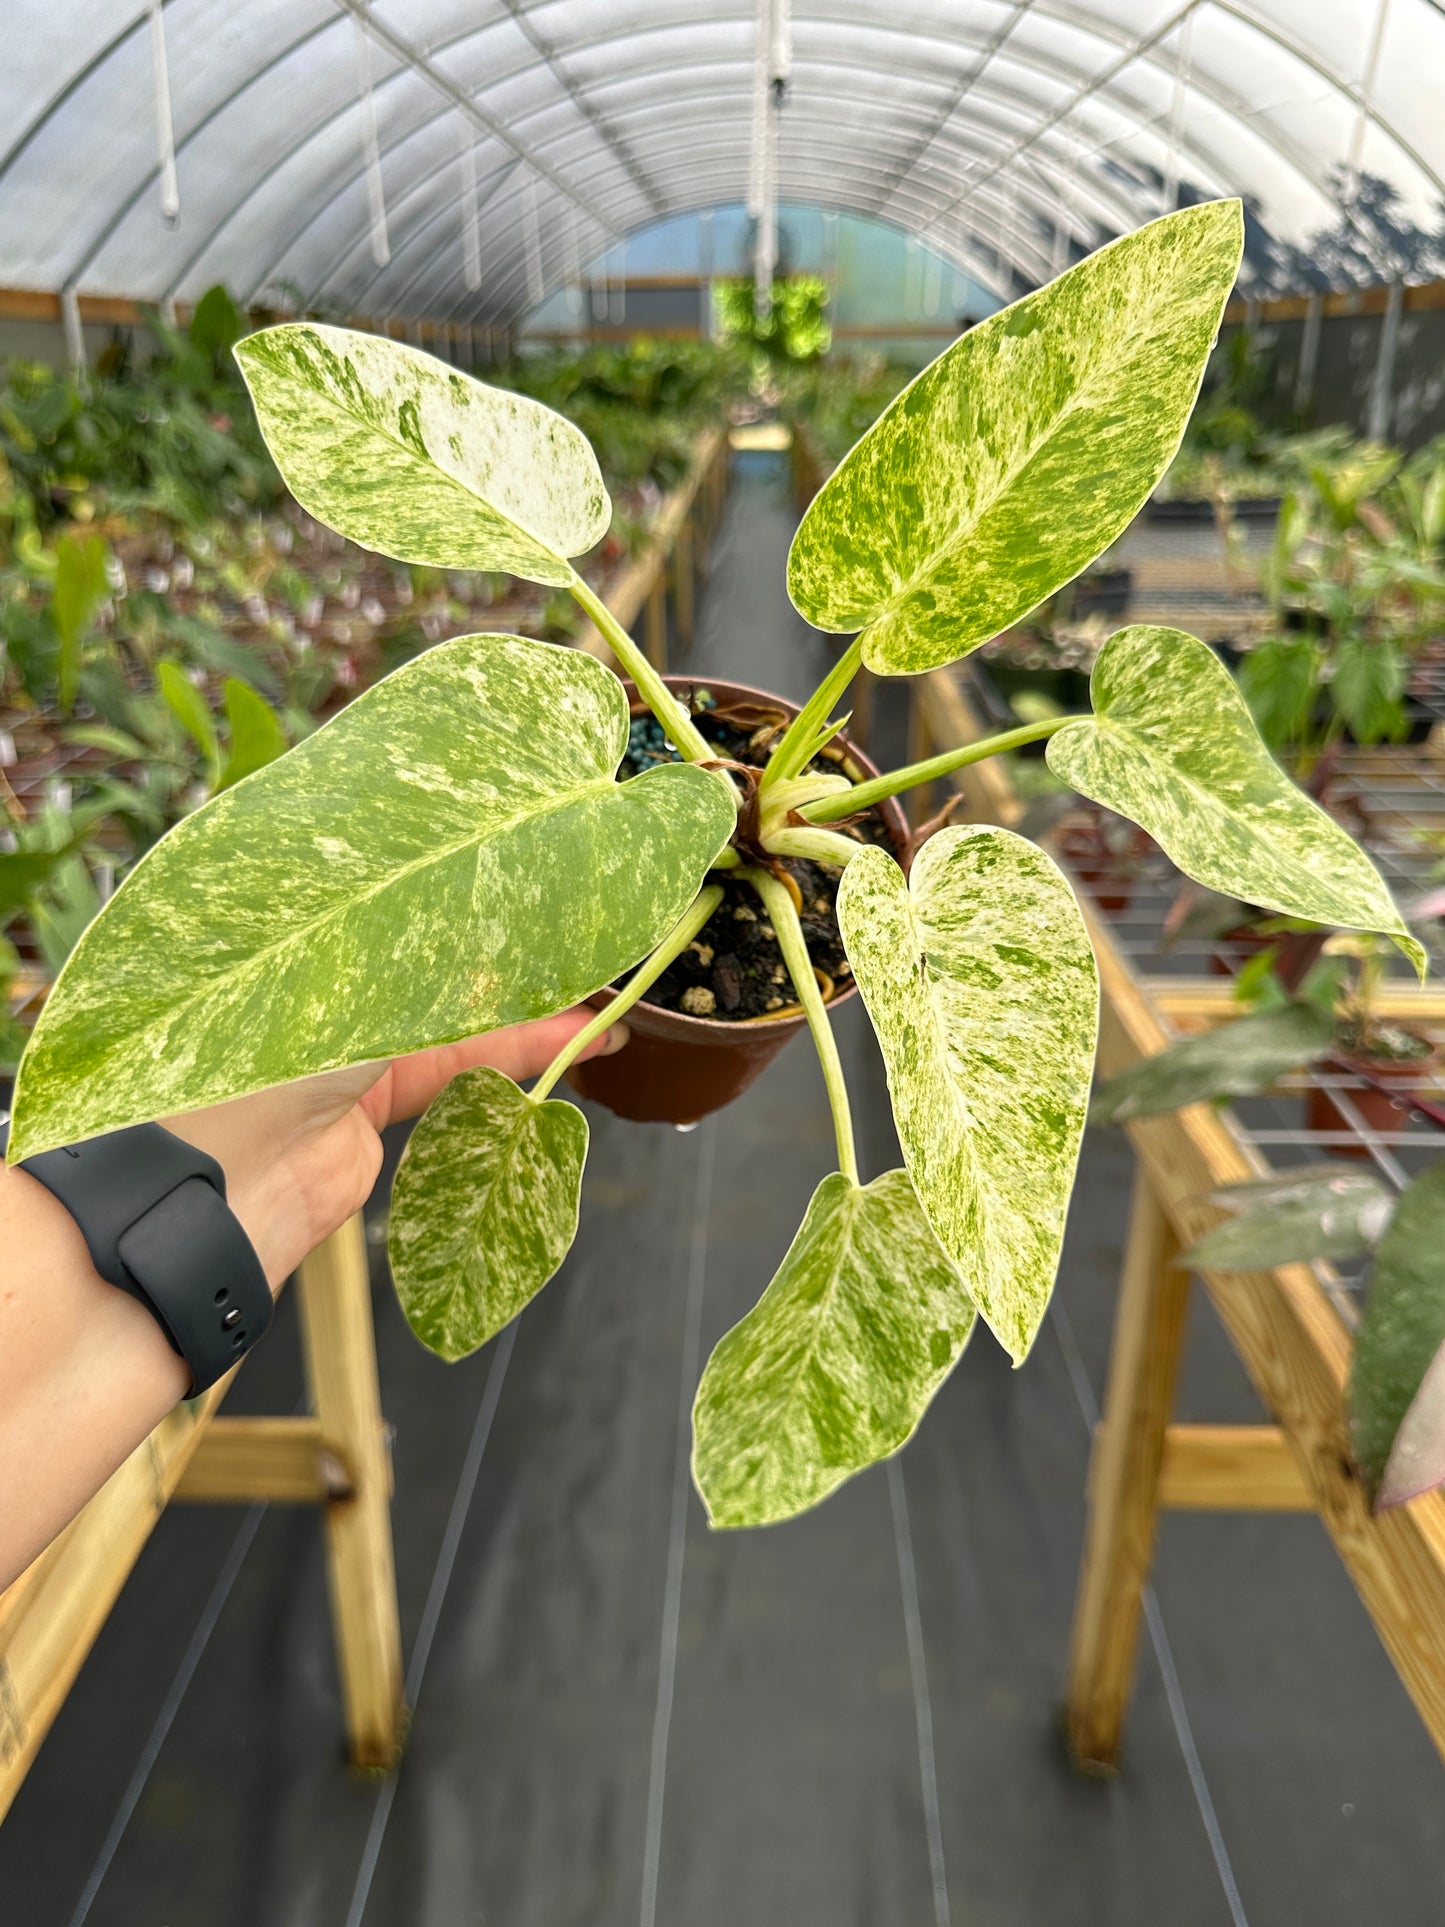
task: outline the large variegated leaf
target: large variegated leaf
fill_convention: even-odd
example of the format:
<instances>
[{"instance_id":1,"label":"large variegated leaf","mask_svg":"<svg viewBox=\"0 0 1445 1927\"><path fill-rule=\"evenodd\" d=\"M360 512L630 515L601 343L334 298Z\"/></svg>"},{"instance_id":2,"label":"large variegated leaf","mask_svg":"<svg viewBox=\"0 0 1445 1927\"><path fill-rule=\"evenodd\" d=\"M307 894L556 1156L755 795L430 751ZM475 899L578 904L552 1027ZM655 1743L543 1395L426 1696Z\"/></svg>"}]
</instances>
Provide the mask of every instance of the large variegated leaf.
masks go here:
<instances>
[{"instance_id":1,"label":"large variegated leaf","mask_svg":"<svg viewBox=\"0 0 1445 1927\"><path fill-rule=\"evenodd\" d=\"M388 1248L393 1280L408 1323L421 1342L449 1361L464 1357L505 1327L558 1269L575 1236L589 1128L581 1111L563 1100L535 1101L499 1070L483 1068L461 1074L442 1091L413 1131L396 1174L390 1208Z\"/></svg>"},{"instance_id":2,"label":"large variegated leaf","mask_svg":"<svg viewBox=\"0 0 1445 1927\"><path fill-rule=\"evenodd\" d=\"M1401 1502L1445 1480L1445 1200L1445 1162L1424 1170L1402 1195L1376 1254L1365 1310L1356 1333L1349 1397L1355 1458L1377 1507Z\"/></svg>"},{"instance_id":3,"label":"large variegated leaf","mask_svg":"<svg viewBox=\"0 0 1445 1927\"><path fill-rule=\"evenodd\" d=\"M405 560L460 568L500 570L548 584L566 584L573 575L567 558L586 552L606 534L612 510L593 452L579 429L535 400L484 385L432 356L383 337L308 322L284 324L250 335L235 350L270 450L294 495L308 511L360 544Z\"/></svg>"},{"instance_id":4,"label":"large variegated leaf","mask_svg":"<svg viewBox=\"0 0 1445 1927\"><path fill-rule=\"evenodd\" d=\"M1403 920L1376 868L1338 824L1288 779L1261 740L1244 699L1226 668L1205 644L1179 630L1140 624L1118 631L1101 648L1090 679L1094 716L1069 721L1047 744L1047 764L1071 787L1145 827L1182 871L1213 890L1313 922L1381 932L1392 937L1424 974L1426 954Z\"/></svg>"},{"instance_id":5,"label":"large variegated leaf","mask_svg":"<svg viewBox=\"0 0 1445 1927\"><path fill-rule=\"evenodd\" d=\"M334 1067L390 1056L561 1009L607 983L645 954L681 916L735 823L734 792L724 778L691 765L663 764L619 786L613 776L628 741L628 705L617 677L584 653L509 636L475 636L440 644L378 684L305 742L188 816L144 858L79 942L41 1015L19 1074L10 1157Z\"/></svg>"},{"instance_id":6,"label":"large variegated leaf","mask_svg":"<svg viewBox=\"0 0 1445 1927\"><path fill-rule=\"evenodd\" d=\"M1370 1170L1340 1163L1324 1163L1294 1168L1263 1178L1217 1188L1209 1197L1232 1214L1210 1230L1179 1261L1198 1270L1262 1269L1295 1262L1358 1257L1372 1248L1388 1224L1394 1196Z\"/></svg>"},{"instance_id":7,"label":"large variegated leaf","mask_svg":"<svg viewBox=\"0 0 1445 1927\"><path fill-rule=\"evenodd\" d=\"M759 1304L719 1342L702 1377L694 1409L693 1473L713 1526L736 1527L770 1524L814 1506L855 1473L896 1450L913 1433L932 1397L960 1355L974 1325L974 1306L921 1209L906 1171L891 1171L863 1188L837 1172L820 1184L789 1251Z\"/></svg>"},{"instance_id":8,"label":"large variegated leaf","mask_svg":"<svg viewBox=\"0 0 1445 1927\"><path fill-rule=\"evenodd\" d=\"M1240 202L1222 200L1173 213L1110 244L1044 288L972 328L901 393L829 479L802 520L789 557L788 584L795 606L816 626L841 633L864 629L864 661L881 673L913 673L948 663L1006 627L1073 577L1124 532L1179 448L1243 247Z\"/></svg>"},{"instance_id":9,"label":"large variegated leaf","mask_svg":"<svg viewBox=\"0 0 1445 1927\"><path fill-rule=\"evenodd\" d=\"M1332 1018L1311 1004L1294 1003L1283 1008L1253 1012L1200 1034L1178 1040L1156 1054L1136 1062L1106 1081L1097 1092L1090 1117L1097 1124L1123 1123L1136 1118L1165 1114L1197 1102L1258 1093L1272 1087L1282 1075L1300 1068L1327 1050L1334 1037Z\"/></svg>"},{"instance_id":10,"label":"large variegated leaf","mask_svg":"<svg viewBox=\"0 0 1445 1927\"><path fill-rule=\"evenodd\" d=\"M906 882L895 862L876 846L861 850L845 870L836 907L848 955L882 1048L901 1145L919 1200L984 1319L1016 1360L1028 1353L1052 1290L1085 1116L1097 1026L1098 987L1095 963L1076 900L1060 871L1039 847L1007 831L956 826L926 841Z\"/></svg>"}]
</instances>

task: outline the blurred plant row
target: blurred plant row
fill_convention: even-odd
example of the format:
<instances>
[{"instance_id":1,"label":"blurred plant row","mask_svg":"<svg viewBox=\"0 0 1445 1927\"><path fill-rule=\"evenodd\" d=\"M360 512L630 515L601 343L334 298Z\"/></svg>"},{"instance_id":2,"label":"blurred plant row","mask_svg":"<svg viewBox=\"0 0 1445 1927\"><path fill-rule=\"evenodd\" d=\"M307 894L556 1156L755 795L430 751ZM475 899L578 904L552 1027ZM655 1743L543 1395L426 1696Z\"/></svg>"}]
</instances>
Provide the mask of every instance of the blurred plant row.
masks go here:
<instances>
[{"instance_id":1,"label":"blurred plant row","mask_svg":"<svg viewBox=\"0 0 1445 1927\"><path fill-rule=\"evenodd\" d=\"M230 352L247 324L220 288L206 294L183 331L154 316L144 339L118 340L84 381L34 361L0 363L0 811L0 982L7 990L26 964L52 977L117 878L182 814L275 756L387 670L445 636L490 627L562 641L574 630L571 602L503 576L411 567L363 551L310 520L287 494L261 438ZM738 348L684 340L519 359L487 377L540 399L580 424L597 450L616 507L610 534L583 566L596 587L643 547L663 498L687 475L699 435L748 384L748 359ZM0 1062L13 1060L19 1041L8 994L0 1003Z\"/></svg>"}]
</instances>

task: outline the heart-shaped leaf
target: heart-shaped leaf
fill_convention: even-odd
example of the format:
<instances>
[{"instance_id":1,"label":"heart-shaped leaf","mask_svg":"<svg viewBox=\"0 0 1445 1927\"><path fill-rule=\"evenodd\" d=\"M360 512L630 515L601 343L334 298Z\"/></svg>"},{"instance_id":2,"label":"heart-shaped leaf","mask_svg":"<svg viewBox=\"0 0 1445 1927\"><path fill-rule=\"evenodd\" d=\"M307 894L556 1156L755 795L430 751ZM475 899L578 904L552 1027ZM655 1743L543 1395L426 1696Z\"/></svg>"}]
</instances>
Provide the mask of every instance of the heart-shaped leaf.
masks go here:
<instances>
[{"instance_id":1,"label":"heart-shaped leaf","mask_svg":"<svg viewBox=\"0 0 1445 1927\"><path fill-rule=\"evenodd\" d=\"M1271 1087L1284 1074L1305 1065L1329 1047L1335 1033L1331 1017L1311 1004L1295 1003L1283 1008L1252 1013L1173 1043L1155 1055L1141 1060L1106 1081L1096 1093L1090 1117L1095 1124L1125 1123L1131 1119L1167 1113L1197 1102L1258 1093Z\"/></svg>"},{"instance_id":2,"label":"heart-shaped leaf","mask_svg":"<svg viewBox=\"0 0 1445 1927\"><path fill-rule=\"evenodd\" d=\"M725 779L692 765L666 763L620 785L612 777L628 742L629 708L618 678L583 652L502 635L460 638L431 649L368 691L302 744L188 816L143 859L80 940L43 1011L19 1072L10 1157L346 1064L379 1059L552 1012L592 993L645 955L679 918L735 824L734 792Z\"/></svg>"},{"instance_id":3,"label":"heart-shaped leaf","mask_svg":"<svg viewBox=\"0 0 1445 1927\"><path fill-rule=\"evenodd\" d=\"M1335 1162L1295 1168L1269 1177L1218 1188L1210 1194L1211 1200L1233 1214L1209 1231L1179 1261L1199 1270L1264 1269L1288 1263L1357 1257L1373 1248L1389 1221L1395 1197L1371 1171Z\"/></svg>"},{"instance_id":4,"label":"heart-shaped leaf","mask_svg":"<svg viewBox=\"0 0 1445 1927\"><path fill-rule=\"evenodd\" d=\"M1017 1362L1029 1351L1051 1294L1085 1116L1097 1026L1098 975L1082 917L1066 879L1042 849L1009 831L955 826L924 843L907 882L889 855L874 846L861 850L845 869L836 907L849 959L882 1048L900 1141L919 1200L983 1318Z\"/></svg>"},{"instance_id":5,"label":"heart-shaped leaf","mask_svg":"<svg viewBox=\"0 0 1445 1927\"><path fill-rule=\"evenodd\" d=\"M267 328L241 341L234 350L253 398L264 437L289 488L307 511L364 546L405 560L452 567L506 571L537 582L564 586L573 576L568 560L600 542L610 525L611 505L590 445L577 427L532 399L486 386L435 358L387 338L307 322Z\"/></svg>"},{"instance_id":6,"label":"heart-shaped leaf","mask_svg":"<svg viewBox=\"0 0 1445 1927\"><path fill-rule=\"evenodd\" d=\"M1354 1454L1376 1507L1403 1502L1445 1480L1445 1366L1440 1356L1445 1340L1445 1163L1439 1163L1418 1175L1401 1197L1376 1254L1367 1302L1356 1334L1349 1396Z\"/></svg>"},{"instance_id":7,"label":"heart-shaped leaf","mask_svg":"<svg viewBox=\"0 0 1445 1927\"><path fill-rule=\"evenodd\" d=\"M972 328L901 393L827 481L800 524L789 559L788 587L795 605L814 626L839 633L865 629L863 660L878 673L915 673L948 663L1013 623L1093 561L1128 526L1177 452L1241 258L1241 203L1221 200L1173 213L1113 242L1045 287Z\"/></svg>"},{"instance_id":8,"label":"heart-shaped leaf","mask_svg":"<svg viewBox=\"0 0 1445 1927\"><path fill-rule=\"evenodd\" d=\"M1075 790L1145 827L1180 870L1213 890L1314 922L1389 934L1424 976L1425 950L1409 931L1376 868L1339 825L1288 779L1262 742L1244 699L1229 672L1205 644L1179 630L1138 624L1112 635L1099 651L1090 680L1094 715L1070 721L1048 741L1048 767Z\"/></svg>"},{"instance_id":9,"label":"heart-shaped leaf","mask_svg":"<svg viewBox=\"0 0 1445 1927\"><path fill-rule=\"evenodd\" d=\"M414 1129L396 1174L390 1207L388 1248L394 1286L410 1326L422 1343L449 1361L465 1357L505 1327L556 1272L575 1237L589 1129L581 1110L562 1100L535 1101L500 1071L482 1067L459 1075L440 1094Z\"/></svg>"},{"instance_id":10,"label":"heart-shaped leaf","mask_svg":"<svg viewBox=\"0 0 1445 1927\"><path fill-rule=\"evenodd\" d=\"M718 1343L703 1375L694 1409L693 1473L713 1526L736 1527L774 1523L815 1505L857 1472L904 1444L964 1348L975 1321L974 1306L921 1209L906 1171L892 1171L862 1188L838 1172L824 1179L784 1260L759 1304Z\"/></svg>"}]
</instances>

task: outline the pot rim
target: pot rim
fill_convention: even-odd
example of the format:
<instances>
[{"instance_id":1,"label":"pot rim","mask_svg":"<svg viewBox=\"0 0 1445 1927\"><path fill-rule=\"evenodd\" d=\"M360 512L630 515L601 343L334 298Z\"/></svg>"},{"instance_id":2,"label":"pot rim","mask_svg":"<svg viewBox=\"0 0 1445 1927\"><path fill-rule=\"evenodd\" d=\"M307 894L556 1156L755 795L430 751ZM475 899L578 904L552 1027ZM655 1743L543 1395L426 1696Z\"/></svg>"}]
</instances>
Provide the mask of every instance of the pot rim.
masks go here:
<instances>
[{"instance_id":1,"label":"pot rim","mask_svg":"<svg viewBox=\"0 0 1445 1927\"><path fill-rule=\"evenodd\" d=\"M637 1005L691 1028L695 1035L718 1041L738 1033L786 1023L796 1026L807 1022L806 1011L796 1000L778 1010L743 1019L706 1018L652 1004L645 993ZM791 718L798 714L802 706L777 694L723 677L668 674L662 678L672 692L690 694L698 688L728 692L735 696L777 706ZM888 798L878 806L900 845L892 851L896 861L901 859L901 845L906 841L906 823L896 799ZM862 775L854 781L881 774L870 758L842 732L835 740L843 744ZM831 1012L858 994L856 980L851 976L824 1007ZM622 679L631 715L651 713L630 679ZM596 1000L605 997L608 1003L618 994L614 986L606 984L585 1001L596 1006ZM900 838L898 824L905 824Z\"/></svg>"}]
</instances>

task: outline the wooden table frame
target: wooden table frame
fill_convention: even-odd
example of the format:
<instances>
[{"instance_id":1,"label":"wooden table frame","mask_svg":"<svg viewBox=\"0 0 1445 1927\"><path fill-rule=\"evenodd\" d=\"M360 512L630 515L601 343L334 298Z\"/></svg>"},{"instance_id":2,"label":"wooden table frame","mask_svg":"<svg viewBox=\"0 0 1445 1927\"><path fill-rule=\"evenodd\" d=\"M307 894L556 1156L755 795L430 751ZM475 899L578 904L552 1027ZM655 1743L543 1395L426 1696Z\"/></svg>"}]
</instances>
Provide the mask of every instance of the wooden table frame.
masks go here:
<instances>
[{"instance_id":1,"label":"wooden table frame","mask_svg":"<svg viewBox=\"0 0 1445 1927\"><path fill-rule=\"evenodd\" d=\"M1351 1354L1351 1333L1314 1267L1298 1264L1261 1272L1202 1274L1202 1286L1274 1424L1182 1425L1171 1422L1191 1277L1172 1261L1221 1218L1207 1195L1221 1185L1259 1175L1265 1167L1223 1114L1198 1105L1126 1126L1138 1163L1101 1423L1090 1465L1086 1535L1068 1663L1065 1714L1069 1744L1079 1765L1106 1772L1116 1766L1133 1678L1141 1608L1160 1508L1315 1511L1324 1525L1436 1747L1445 1755L1445 1497L1437 1491L1375 1518L1349 1459L1344 1399ZM1100 1072L1110 1076L1167 1044L1166 1010L1188 1029L1221 1016L1224 986L1142 984L1119 954L1102 922L1089 918L1101 979ZM937 671L915 683L916 739L944 749L983 734L955 671ZM1013 826L1023 813L1004 771L990 761L956 773L972 818ZM1439 990L1392 992L1391 1006L1437 1024L1445 1014Z\"/></svg>"},{"instance_id":2,"label":"wooden table frame","mask_svg":"<svg viewBox=\"0 0 1445 1927\"><path fill-rule=\"evenodd\" d=\"M297 1277L310 1416L292 1418L216 1416L235 1371L198 1399L180 1404L133 1453L67 1528L0 1597L0 1822L4 1817L163 1509L172 1501L310 1503L321 1506L326 1539L330 1602L351 1760L358 1768L388 1771L399 1759L406 1717L390 1511L391 1469L387 1427L382 1419L363 1220L357 1213L302 1264ZM647 549L611 585L607 605L629 630L642 615L648 657L665 670L670 589L674 631L684 643L692 641L695 593L723 507L729 476L728 437L721 428L701 436L689 476L664 503ZM577 644L609 661L612 654L590 623Z\"/></svg>"}]
</instances>

